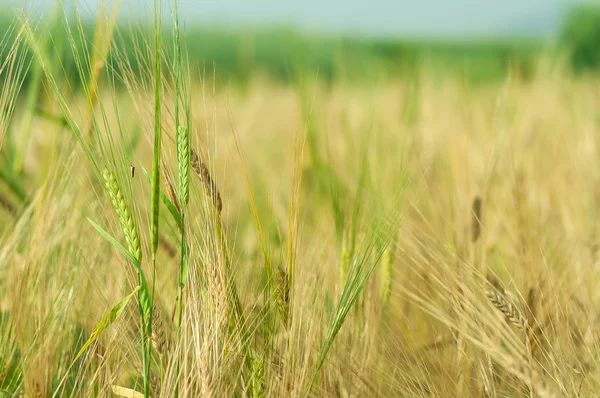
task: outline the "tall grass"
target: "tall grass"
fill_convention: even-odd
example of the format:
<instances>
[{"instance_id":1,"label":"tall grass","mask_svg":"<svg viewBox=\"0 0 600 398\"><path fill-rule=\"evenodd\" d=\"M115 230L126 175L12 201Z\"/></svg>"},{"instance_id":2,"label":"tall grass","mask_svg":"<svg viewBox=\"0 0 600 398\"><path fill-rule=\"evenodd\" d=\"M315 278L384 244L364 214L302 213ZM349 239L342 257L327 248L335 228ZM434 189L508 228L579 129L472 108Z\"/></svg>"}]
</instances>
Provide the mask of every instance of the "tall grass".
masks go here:
<instances>
[{"instance_id":1,"label":"tall grass","mask_svg":"<svg viewBox=\"0 0 600 398\"><path fill-rule=\"evenodd\" d=\"M293 84L279 84L255 74L246 87L224 82L219 71L190 62L176 1L170 2L173 23L162 26L162 5L155 1L152 36L135 24L137 70L111 33L116 11L103 13L96 25L99 39L81 44L83 20L65 30L64 41L75 60L83 92L68 84L69 74L51 54L53 39L21 13L14 23L20 38L9 46L29 48L33 56L31 63L14 51L1 67L0 227L0 393L4 396L137 396L151 397L292 396L594 396L598 388L597 314L598 298L598 137L595 80L575 81L541 65L532 81L521 81L515 74L500 85L474 89L457 80L438 80L422 69L418 83L394 80L375 80L368 86L349 80L328 84L301 68ZM39 68L40 92L21 92L24 73Z\"/></svg>"}]
</instances>

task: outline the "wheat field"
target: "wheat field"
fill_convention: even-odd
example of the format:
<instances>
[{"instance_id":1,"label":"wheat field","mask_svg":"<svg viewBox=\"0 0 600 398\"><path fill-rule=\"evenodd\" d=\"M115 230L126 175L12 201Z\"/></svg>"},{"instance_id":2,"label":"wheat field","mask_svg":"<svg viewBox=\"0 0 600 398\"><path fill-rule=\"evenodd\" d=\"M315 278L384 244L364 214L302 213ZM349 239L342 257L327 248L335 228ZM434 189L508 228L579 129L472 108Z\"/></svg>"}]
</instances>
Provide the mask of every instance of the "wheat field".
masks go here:
<instances>
[{"instance_id":1,"label":"wheat field","mask_svg":"<svg viewBox=\"0 0 600 398\"><path fill-rule=\"evenodd\" d=\"M243 397L593 397L600 387L599 334L600 227L595 214L600 201L599 80L591 78L576 79L541 58L533 78L525 80L510 72L502 83L472 87L457 78L440 79L424 71L417 77L358 82L341 79L330 84L322 81L317 71L306 71L293 83L283 84L258 73L244 86L220 80L218 67L190 65L175 30L155 22L155 31L166 30L170 48L156 35L139 44L140 73L135 73L113 40L110 15L105 17L87 58L78 64L82 88L74 89L51 51L46 52L33 22L23 17L15 24L19 39L2 45L10 49L31 48L35 62L29 62L14 50L1 66L0 160L0 395L8 397ZM23 73L37 64L42 81L32 107L22 83ZM119 70L105 60L108 53L114 54ZM78 32L70 32L65 42L73 42Z\"/></svg>"}]
</instances>

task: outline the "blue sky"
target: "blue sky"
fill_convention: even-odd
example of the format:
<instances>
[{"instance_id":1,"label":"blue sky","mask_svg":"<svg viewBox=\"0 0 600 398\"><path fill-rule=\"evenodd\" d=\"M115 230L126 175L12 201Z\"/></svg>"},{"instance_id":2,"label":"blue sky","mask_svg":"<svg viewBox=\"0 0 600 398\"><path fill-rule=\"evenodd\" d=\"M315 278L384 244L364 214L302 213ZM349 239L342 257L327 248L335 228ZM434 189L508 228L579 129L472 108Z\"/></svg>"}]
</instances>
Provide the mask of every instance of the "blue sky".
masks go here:
<instances>
[{"instance_id":1,"label":"blue sky","mask_svg":"<svg viewBox=\"0 0 600 398\"><path fill-rule=\"evenodd\" d=\"M549 36L559 28L561 12L580 0L363 0L359 1L345 0L179 0L180 8L188 23L201 23L207 25L248 26L291 25L304 29L337 33L374 35L381 36L444 37L459 37L515 35ZM122 0L124 15L139 15L152 9L153 0ZM0 4L20 5L27 1L31 7L37 10L49 10L56 0L0 0ZM86 15L92 15L97 5L97 0L78 0L79 7ZM65 0L71 3L76 0Z\"/></svg>"}]
</instances>

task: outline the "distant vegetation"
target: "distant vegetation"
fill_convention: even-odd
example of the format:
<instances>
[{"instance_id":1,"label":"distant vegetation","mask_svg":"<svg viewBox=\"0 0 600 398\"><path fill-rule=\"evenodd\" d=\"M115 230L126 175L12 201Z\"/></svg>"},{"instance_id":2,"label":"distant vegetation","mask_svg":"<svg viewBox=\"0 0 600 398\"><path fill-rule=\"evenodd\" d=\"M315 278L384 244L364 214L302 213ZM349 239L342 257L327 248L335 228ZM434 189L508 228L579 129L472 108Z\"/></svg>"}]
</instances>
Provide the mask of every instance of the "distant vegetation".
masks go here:
<instances>
[{"instance_id":1,"label":"distant vegetation","mask_svg":"<svg viewBox=\"0 0 600 398\"><path fill-rule=\"evenodd\" d=\"M363 79L384 78L402 75L426 68L439 75L458 74L470 82L485 82L501 79L512 66L527 75L531 73L534 61L542 48L541 43L512 41L460 42L424 41L411 40L343 38L305 34L289 29L235 30L190 28L186 31L184 39L191 62L203 66L212 71L214 64L220 78L244 81L252 74L263 74L280 81L291 81L304 71L318 71L320 78L326 81L338 79ZM144 27L133 30L125 26L117 28L118 49L129 57L133 57L142 37L148 37ZM4 13L0 18L0 35L4 37L3 43L12 43L16 31L11 13ZM76 71L71 53L67 48L68 43L62 42L65 51L63 65L68 70ZM91 44L94 28L93 24L84 24L83 29ZM0 46L4 59L10 48ZM44 28L41 24L37 31L42 32Z\"/></svg>"},{"instance_id":2,"label":"distant vegetation","mask_svg":"<svg viewBox=\"0 0 600 398\"><path fill-rule=\"evenodd\" d=\"M561 45L569 51L569 57L571 65L575 71L582 71L597 70L600 66L600 6L596 5L588 4L573 9L566 17L564 21L561 37Z\"/></svg>"},{"instance_id":3,"label":"distant vegetation","mask_svg":"<svg viewBox=\"0 0 600 398\"><path fill-rule=\"evenodd\" d=\"M501 80L510 68L527 80L535 70L535 61L549 43L519 40L505 41L420 41L416 40L344 38L304 34L290 29L236 30L191 27L187 29L184 39L191 63L210 71L216 68L219 78L243 82L252 75L261 74L278 81L291 81L305 71L318 72L320 79L330 82L337 79L373 79L414 74L424 69L438 76L458 75L467 83L493 82ZM559 41L559 49L568 51L570 64L576 72L598 68L600 64L600 8L588 5L574 9L566 15ZM130 59L135 58L136 48L140 48L142 38L147 37L149 28L141 27L132 30L130 26L119 26L116 35L119 50ZM9 11L0 15L0 33L3 43L12 43L16 32L14 19ZM63 67L77 75L68 43L62 42L64 52ZM88 48L93 38L94 24L84 22L82 28L88 38ZM5 59L10 47L0 45L0 52ZM37 31L41 34L46 29L41 23ZM52 36L53 48L60 39ZM80 80L74 76L73 83ZM113 63L113 67L118 68L118 63Z\"/></svg>"}]
</instances>

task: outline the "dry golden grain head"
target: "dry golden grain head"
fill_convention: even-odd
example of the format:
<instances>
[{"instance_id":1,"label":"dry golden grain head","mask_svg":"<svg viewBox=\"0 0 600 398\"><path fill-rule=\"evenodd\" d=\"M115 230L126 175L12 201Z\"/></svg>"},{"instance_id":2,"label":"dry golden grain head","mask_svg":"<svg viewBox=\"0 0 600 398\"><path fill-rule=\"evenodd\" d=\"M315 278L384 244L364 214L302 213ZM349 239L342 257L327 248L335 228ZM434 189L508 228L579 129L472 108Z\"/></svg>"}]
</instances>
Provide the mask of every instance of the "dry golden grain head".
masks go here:
<instances>
[{"instance_id":1,"label":"dry golden grain head","mask_svg":"<svg viewBox=\"0 0 600 398\"><path fill-rule=\"evenodd\" d=\"M276 292L276 301L278 309L282 317L284 324L287 324L289 317L290 296L290 292L289 275L283 268L279 268L278 273L278 282Z\"/></svg>"},{"instance_id":2,"label":"dry golden grain head","mask_svg":"<svg viewBox=\"0 0 600 398\"><path fill-rule=\"evenodd\" d=\"M208 285L210 296L212 300L215 311L215 316L218 321L218 325L222 330L226 330L227 326L229 323L229 310L225 283L217 266L210 264L207 268L209 281Z\"/></svg>"},{"instance_id":3,"label":"dry golden grain head","mask_svg":"<svg viewBox=\"0 0 600 398\"><path fill-rule=\"evenodd\" d=\"M150 388L152 392L152 396L155 397L159 397L161 392L161 386L162 384L160 379L161 378L154 374L151 374L150 381Z\"/></svg>"},{"instance_id":4,"label":"dry golden grain head","mask_svg":"<svg viewBox=\"0 0 600 398\"><path fill-rule=\"evenodd\" d=\"M528 331L529 327L526 319L518 310L515 305L509 302L505 297L494 290L492 290L487 292L487 296L492 304L501 312L503 313L508 320L516 326L523 331Z\"/></svg>"},{"instance_id":5,"label":"dry golden grain head","mask_svg":"<svg viewBox=\"0 0 600 398\"><path fill-rule=\"evenodd\" d=\"M213 375L213 371L214 367L211 366L209 353L208 346L203 346L201 353L201 357L199 362L200 374L200 388L201 392L200 396L209 398L215 396L215 383Z\"/></svg>"},{"instance_id":6,"label":"dry golden grain head","mask_svg":"<svg viewBox=\"0 0 600 398\"><path fill-rule=\"evenodd\" d=\"M158 304L154 302L152 317L152 337L153 347L160 356L163 357L167 350L167 342L168 344L167 336L166 327L163 323L164 314L158 310Z\"/></svg>"},{"instance_id":7,"label":"dry golden grain head","mask_svg":"<svg viewBox=\"0 0 600 398\"><path fill-rule=\"evenodd\" d=\"M196 152L193 149L191 152L191 167L200 179L203 184L204 188L214 207L220 215L222 209L222 203L221 196L211 176L207 167L199 158Z\"/></svg>"}]
</instances>

